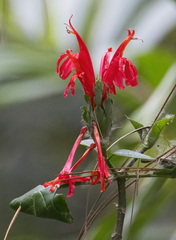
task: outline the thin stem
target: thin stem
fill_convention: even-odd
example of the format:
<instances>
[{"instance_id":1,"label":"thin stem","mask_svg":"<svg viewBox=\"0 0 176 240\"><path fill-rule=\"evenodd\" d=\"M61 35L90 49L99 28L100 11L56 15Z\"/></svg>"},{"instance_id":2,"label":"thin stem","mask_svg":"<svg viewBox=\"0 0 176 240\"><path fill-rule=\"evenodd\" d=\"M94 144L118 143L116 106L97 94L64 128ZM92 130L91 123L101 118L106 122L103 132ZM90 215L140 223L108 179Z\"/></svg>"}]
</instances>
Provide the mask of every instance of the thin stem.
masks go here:
<instances>
[{"instance_id":1,"label":"thin stem","mask_svg":"<svg viewBox=\"0 0 176 240\"><path fill-rule=\"evenodd\" d=\"M176 83L167 97L165 101L157 115L152 124L150 128L152 128L154 124L160 115L167 103L169 99L173 93L176 88Z\"/></svg>"},{"instance_id":2,"label":"thin stem","mask_svg":"<svg viewBox=\"0 0 176 240\"><path fill-rule=\"evenodd\" d=\"M92 213L94 208L101 197L102 195L102 193L100 193L97 199L94 203L86 217L86 220L82 227L78 237L78 240L82 240L81 239L85 231L85 223L87 226L86 225L87 230L90 224L91 214Z\"/></svg>"},{"instance_id":3,"label":"thin stem","mask_svg":"<svg viewBox=\"0 0 176 240\"><path fill-rule=\"evenodd\" d=\"M6 240L9 232L13 224L19 213L21 209L21 206L19 206L19 207L15 213L9 225L5 235L4 240Z\"/></svg>"},{"instance_id":4,"label":"thin stem","mask_svg":"<svg viewBox=\"0 0 176 240\"><path fill-rule=\"evenodd\" d=\"M134 131L129 132L116 140L116 141L107 148L107 151L111 148L117 143L126 137L130 135L131 135L131 134L136 132L147 128L151 128L151 126L143 126L145 127L141 127L133 130Z\"/></svg>"},{"instance_id":5,"label":"thin stem","mask_svg":"<svg viewBox=\"0 0 176 240\"><path fill-rule=\"evenodd\" d=\"M106 198L94 211L94 207L98 204L97 203L102 195L104 194L102 192L98 197L96 201L93 205L87 217L87 229L89 228L92 223L95 219L102 211L110 202L111 201L116 198L117 194L117 192L114 196L113 193L114 195L115 190L114 190L109 194L108 198L110 198L110 201L106 202ZM78 239L79 240L81 239L84 233L84 224L80 232ZM113 195L113 196L112 198L111 195ZM92 216L91 214L92 212Z\"/></svg>"}]
</instances>

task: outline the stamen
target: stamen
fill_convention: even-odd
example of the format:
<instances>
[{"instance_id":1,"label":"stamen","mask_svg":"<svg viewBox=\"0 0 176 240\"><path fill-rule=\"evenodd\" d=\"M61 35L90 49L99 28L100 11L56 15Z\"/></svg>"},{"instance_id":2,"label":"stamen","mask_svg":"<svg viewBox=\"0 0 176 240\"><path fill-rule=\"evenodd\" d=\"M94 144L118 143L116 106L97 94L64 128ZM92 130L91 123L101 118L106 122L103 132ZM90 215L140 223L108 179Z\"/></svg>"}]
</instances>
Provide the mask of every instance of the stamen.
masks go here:
<instances>
[{"instance_id":1,"label":"stamen","mask_svg":"<svg viewBox=\"0 0 176 240\"><path fill-rule=\"evenodd\" d=\"M134 38L131 38L131 40L139 40L143 42L144 42L143 39L137 38L138 37Z\"/></svg>"},{"instance_id":2,"label":"stamen","mask_svg":"<svg viewBox=\"0 0 176 240\"><path fill-rule=\"evenodd\" d=\"M66 26L66 30L68 34L72 34L70 33L74 34L74 31L71 30L67 27L71 27L67 24L65 24Z\"/></svg>"}]
</instances>

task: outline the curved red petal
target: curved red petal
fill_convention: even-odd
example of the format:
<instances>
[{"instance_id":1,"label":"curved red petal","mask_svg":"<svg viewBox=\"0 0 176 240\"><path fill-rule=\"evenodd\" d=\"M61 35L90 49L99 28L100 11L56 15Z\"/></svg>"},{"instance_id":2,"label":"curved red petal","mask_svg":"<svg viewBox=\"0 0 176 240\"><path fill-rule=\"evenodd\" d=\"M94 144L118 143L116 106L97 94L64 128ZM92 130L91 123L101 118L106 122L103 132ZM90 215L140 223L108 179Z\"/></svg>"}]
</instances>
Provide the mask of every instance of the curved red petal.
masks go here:
<instances>
[{"instance_id":1,"label":"curved red petal","mask_svg":"<svg viewBox=\"0 0 176 240\"><path fill-rule=\"evenodd\" d=\"M124 51L126 47L130 41L133 37L135 33L135 31L136 30L132 29L132 33L129 29L125 29L128 31L128 35L118 48L115 53L114 56L114 57L118 55L120 57L122 57Z\"/></svg>"},{"instance_id":2,"label":"curved red petal","mask_svg":"<svg viewBox=\"0 0 176 240\"><path fill-rule=\"evenodd\" d=\"M60 78L62 78L64 80L68 77L74 68L74 64L70 58L67 58L62 64L59 69L59 74Z\"/></svg>"},{"instance_id":3,"label":"curved red petal","mask_svg":"<svg viewBox=\"0 0 176 240\"><path fill-rule=\"evenodd\" d=\"M80 36L77 32L72 25L71 21L72 15L69 20L69 24L78 41L79 46L80 50L78 60L79 65L79 69L81 69L81 71L79 71L76 69L77 74L84 73L84 75L81 75L83 76L79 78L83 86L84 90L90 97L92 105L93 107L94 103L93 98L94 98L94 94L95 78L93 67L89 52L86 45Z\"/></svg>"},{"instance_id":4,"label":"curved red petal","mask_svg":"<svg viewBox=\"0 0 176 240\"><path fill-rule=\"evenodd\" d=\"M108 52L104 53L104 54L101 59L100 67L100 71L99 73L102 80L104 83L104 75L109 66L109 62L111 51L112 53L112 48L110 48L109 47Z\"/></svg>"},{"instance_id":5,"label":"curved red petal","mask_svg":"<svg viewBox=\"0 0 176 240\"><path fill-rule=\"evenodd\" d=\"M137 85L138 84L137 80L138 74L136 67L127 59L125 61L125 66L124 77L126 81L125 80L126 86L127 86L131 85L132 87Z\"/></svg>"},{"instance_id":6,"label":"curved red petal","mask_svg":"<svg viewBox=\"0 0 176 240\"><path fill-rule=\"evenodd\" d=\"M70 87L72 94L73 96L75 93L75 81L77 77L78 77L76 73L74 73L69 82L64 92L64 97L68 96L67 95L67 92Z\"/></svg>"},{"instance_id":7,"label":"curved red petal","mask_svg":"<svg viewBox=\"0 0 176 240\"><path fill-rule=\"evenodd\" d=\"M110 175L109 171L106 164L105 159L102 153L100 138L97 127L95 122L93 123L94 131L94 136L97 148L98 154L98 167L97 171L98 171L100 175L101 185L101 192L104 192L105 190L105 179L108 179Z\"/></svg>"},{"instance_id":8,"label":"curved red petal","mask_svg":"<svg viewBox=\"0 0 176 240\"><path fill-rule=\"evenodd\" d=\"M87 128L85 127L84 126L81 130L80 134L79 135L74 144L69 156L65 165L63 169L60 174L63 174L66 170L66 172L70 172L72 163L73 162L73 158L78 147L79 146L82 139L84 135L87 131Z\"/></svg>"},{"instance_id":9,"label":"curved red petal","mask_svg":"<svg viewBox=\"0 0 176 240\"><path fill-rule=\"evenodd\" d=\"M128 33L128 35L118 48L115 53L112 59L103 76L103 80L109 87L109 91L115 94L115 88L114 84L120 88L120 89L124 89L123 79L125 79L125 83L128 87L128 85L134 86L138 85L137 80L138 75L137 70L133 64L128 60L127 59L122 57L123 55L123 53L127 45L133 37L135 33L134 29L131 31L127 29ZM101 73L102 75L102 71L101 69ZM125 64L125 68L124 66Z\"/></svg>"},{"instance_id":10,"label":"curved red petal","mask_svg":"<svg viewBox=\"0 0 176 240\"><path fill-rule=\"evenodd\" d=\"M68 55L66 54L62 54L58 60L57 63L56 69L56 73L60 73L60 67L59 69L60 62Z\"/></svg>"}]
</instances>

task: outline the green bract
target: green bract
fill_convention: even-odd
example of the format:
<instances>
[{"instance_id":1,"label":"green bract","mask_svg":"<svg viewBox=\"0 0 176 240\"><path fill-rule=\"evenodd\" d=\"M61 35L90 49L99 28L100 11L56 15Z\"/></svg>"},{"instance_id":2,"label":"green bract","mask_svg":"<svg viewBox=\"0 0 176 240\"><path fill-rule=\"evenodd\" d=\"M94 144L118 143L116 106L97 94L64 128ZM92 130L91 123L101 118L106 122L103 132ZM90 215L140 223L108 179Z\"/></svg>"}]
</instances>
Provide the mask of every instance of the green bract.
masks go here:
<instances>
[{"instance_id":1,"label":"green bract","mask_svg":"<svg viewBox=\"0 0 176 240\"><path fill-rule=\"evenodd\" d=\"M112 101L109 96L102 102L103 86L101 82L97 80L96 85L94 88L95 98L94 96L95 106L94 110L91 106L90 101L87 95L85 95L85 101L87 102L88 106L86 106L82 107L83 111L83 114L82 114L84 122L85 122L91 136L94 138L93 131L92 123L94 122L98 123L101 136L104 138L102 139L107 139L110 137L112 125L113 118L112 109L112 105L113 105Z\"/></svg>"}]
</instances>

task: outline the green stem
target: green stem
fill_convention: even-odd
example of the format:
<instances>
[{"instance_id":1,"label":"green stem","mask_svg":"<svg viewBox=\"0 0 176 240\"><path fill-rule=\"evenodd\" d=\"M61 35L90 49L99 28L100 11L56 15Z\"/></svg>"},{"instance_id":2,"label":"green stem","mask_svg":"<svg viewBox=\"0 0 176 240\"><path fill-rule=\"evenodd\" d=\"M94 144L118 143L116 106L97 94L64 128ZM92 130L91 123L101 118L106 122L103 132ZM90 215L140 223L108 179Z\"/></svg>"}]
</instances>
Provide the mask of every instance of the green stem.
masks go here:
<instances>
[{"instance_id":1,"label":"green stem","mask_svg":"<svg viewBox=\"0 0 176 240\"><path fill-rule=\"evenodd\" d=\"M117 215L117 219L114 233L111 236L112 240L120 240L122 239L122 235L123 229L124 221L126 210L126 188L125 186L126 178L117 178L118 192L118 200ZM105 146L102 143L102 148L103 156L105 156L106 162L109 168L110 167L113 174L117 175L117 171L116 170L107 158L107 155Z\"/></svg>"},{"instance_id":2,"label":"green stem","mask_svg":"<svg viewBox=\"0 0 176 240\"><path fill-rule=\"evenodd\" d=\"M107 157L106 145L102 143L101 145L102 149L102 153L105 158L106 164L107 162L107 165L111 170L112 173L116 175L117 175L117 172L112 164Z\"/></svg>"},{"instance_id":3,"label":"green stem","mask_svg":"<svg viewBox=\"0 0 176 240\"><path fill-rule=\"evenodd\" d=\"M123 229L124 221L126 210L126 190L125 185L126 179L124 178L119 178L117 179L118 189L118 200L117 215L117 219L114 233L111 236L112 240L120 240L122 239L122 235Z\"/></svg>"}]
</instances>

